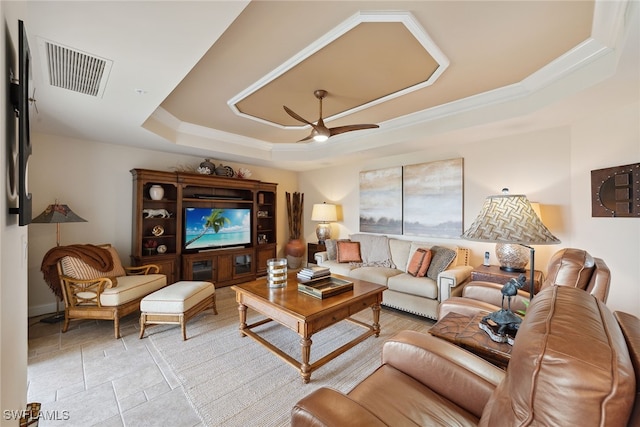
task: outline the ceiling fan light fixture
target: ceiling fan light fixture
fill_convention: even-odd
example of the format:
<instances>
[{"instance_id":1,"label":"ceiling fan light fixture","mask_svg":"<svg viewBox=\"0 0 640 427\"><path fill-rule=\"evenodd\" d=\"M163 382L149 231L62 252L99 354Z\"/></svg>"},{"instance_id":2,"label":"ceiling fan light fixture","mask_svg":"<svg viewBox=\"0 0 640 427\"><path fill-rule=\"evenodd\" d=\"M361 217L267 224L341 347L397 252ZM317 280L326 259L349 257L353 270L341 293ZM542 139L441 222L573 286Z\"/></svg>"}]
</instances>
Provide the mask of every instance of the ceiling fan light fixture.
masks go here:
<instances>
[{"instance_id":1,"label":"ceiling fan light fixture","mask_svg":"<svg viewBox=\"0 0 640 427\"><path fill-rule=\"evenodd\" d=\"M380 127L376 124L360 124L350 125L328 128L325 126L322 115L322 100L327 95L327 91L323 90L317 90L313 92L315 96L319 101L319 118L316 124L312 123L296 113L289 108L283 105L284 111L295 119L312 127L312 131L310 135L297 142L302 142L312 140L319 142L324 142L331 136L353 131L367 129L376 128Z\"/></svg>"}]
</instances>

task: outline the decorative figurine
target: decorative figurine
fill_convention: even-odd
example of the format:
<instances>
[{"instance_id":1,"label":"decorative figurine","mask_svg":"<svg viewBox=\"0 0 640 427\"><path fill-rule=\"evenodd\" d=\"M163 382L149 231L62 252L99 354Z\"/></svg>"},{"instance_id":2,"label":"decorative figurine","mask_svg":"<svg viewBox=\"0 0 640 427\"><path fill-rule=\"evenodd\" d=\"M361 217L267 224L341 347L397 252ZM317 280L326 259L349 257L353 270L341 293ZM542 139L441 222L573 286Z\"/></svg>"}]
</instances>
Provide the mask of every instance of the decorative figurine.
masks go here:
<instances>
[{"instance_id":1,"label":"decorative figurine","mask_svg":"<svg viewBox=\"0 0 640 427\"><path fill-rule=\"evenodd\" d=\"M502 296L502 309L489 314L483 318L480 324L480 328L484 330L488 333L492 340L499 342L507 342L507 330L518 331L522 318L514 313L511 309L511 300L524 285L526 281L526 275L520 274L517 279L513 278L506 282L501 290ZM507 297L507 309L504 303L505 297ZM497 331L492 328L493 325L497 326Z\"/></svg>"}]
</instances>

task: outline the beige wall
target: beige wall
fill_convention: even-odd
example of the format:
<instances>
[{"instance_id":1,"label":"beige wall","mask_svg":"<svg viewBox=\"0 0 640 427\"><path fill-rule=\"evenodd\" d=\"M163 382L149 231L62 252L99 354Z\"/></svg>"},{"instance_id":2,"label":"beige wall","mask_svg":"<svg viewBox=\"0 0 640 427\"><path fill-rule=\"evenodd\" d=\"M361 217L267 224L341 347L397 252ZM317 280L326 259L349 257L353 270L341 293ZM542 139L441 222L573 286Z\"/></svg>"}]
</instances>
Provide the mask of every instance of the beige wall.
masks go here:
<instances>
[{"instance_id":1,"label":"beige wall","mask_svg":"<svg viewBox=\"0 0 640 427\"><path fill-rule=\"evenodd\" d=\"M18 411L25 409L26 399L27 344L27 256L27 226L19 227L17 215L9 215L7 198L3 196L0 200L0 346L0 412L0 426L17 426L19 421L10 415L6 415L3 411ZM0 21L4 24L0 37L0 46L6 47L0 57L0 65L4 82L0 87L0 99L7 100L6 84L9 66L15 71L17 66L18 20L23 14L24 4L1 1L0 6ZM6 101L1 103L0 112L4 125L0 127L1 131L0 138L2 147L6 147L16 122L14 115ZM0 153L0 162L5 172L8 159L6 150L2 149ZM3 171L1 180L2 188L6 188L6 175Z\"/></svg>"},{"instance_id":2,"label":"beige wall","mask_svg":"<svg viewBox=\"0 0 640 427\"><path fill-rule=\"evenodd\" d=\"M61 244L86 243L113 243L125 264L129 265L132 213L132 181L131 168L141 168L168 171L188 165L197 167L204 158L200 158L129 148L124 146L76 140L51 135L33 134L34 152L30 166L34 217L55 201L69 205L75 213L86 219L86 223L61 224ZM40 268L43 257L56 243L56 226L52 224L30 224L29 229L30 246L29 255L29 316L55 311L55 297L43 280ZM216 164L223 163L235 168L245 167L252 171L251 179L278 183L278 234L279 252L281 252L287 235L285 192L297 191L297 173L220 161L212 159Z\"/></svg>"},{"instance_id":3,"label":"beige wall","mask_svg":"<svg viewBox=\"0 0 640 427\"><path fill-rule=\"evenodd\" d=\"M360 171L461 157L464 161L464 225L469 226L479 211L486 196L499 193L504 186L510 188L512 194L526 194L529 199L540 203L543 220L548 227L563 243L557 245L536 247L536 269L544 271L551 254L563 247L585 248L593 255L604 259L612 271L612 283L608 303L611 308L637 314L640 310L640 289L637 285L640 269L640 218L592 218L590 200L590 170L633 163L640 161L639 103L636 103L604 114L587 117L571 126L533 132L457 145L449 144L444 147L429 147L422 151L337 167L300 173L300 191L304 192L307 206L325 201L336 203L342 208L342 218L333 226L334 236L345 238L359 230L358 176ZM496 264L493 244L456 240L459 245L471 248L473 265L481 264L484 251L490 251L492 264ZM308 213L305 217L304 234L307 241L315 241L315 223L311 222ZM424 238L413 240L442 241L437 239Z\"/></svg>"}]
</instances>

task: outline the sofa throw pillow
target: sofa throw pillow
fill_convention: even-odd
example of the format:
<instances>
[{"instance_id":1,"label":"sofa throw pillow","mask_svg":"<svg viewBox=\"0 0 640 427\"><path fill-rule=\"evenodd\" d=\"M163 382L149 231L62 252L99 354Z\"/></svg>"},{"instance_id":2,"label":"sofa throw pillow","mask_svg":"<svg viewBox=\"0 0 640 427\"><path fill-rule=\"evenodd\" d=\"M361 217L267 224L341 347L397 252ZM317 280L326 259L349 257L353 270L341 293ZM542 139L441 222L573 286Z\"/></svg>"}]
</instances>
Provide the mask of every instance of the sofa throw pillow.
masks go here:
<instances>
[{"instance_id":1,"label":"sofa throw pillow","mask_svg":"<svg viewBox=\"0 0 640 427\"><path fill-rule=\"evenodd\" d=\"M337 260L337 242L342 241L349 241L349 239L330 239L325 241L325 249L327 253L327 259L333 261Z\"/></svg>"},{"instance_id":2,"label":"sofa throw pillow","mask_svg":"<svg viewBox=\"0 0 640 427\"><path fill-rule=\"evenodd\" d=\"M111 254L113 261L113 269L107 272L101 271L91 266L78 258L66 256L61 259L61 263L63 274L75 279L86 280L96 279L106 277L111 279L113 283L113 287L117 286L117 277L125 276L126 272L114 247L109 247L107 248Z\"/></svg>"},{"instance_id":3,"label":"sofa throw pillow","mask_svg":"<svg viewBox=\"0 0 640 427\"><path fill-rule=\"evenodd\" d=\"M420 248L415 251L410 260L407 269L407 273L413 276L417 276L424 258L425 256L425 249Z\"/></svg>"},{"instance_id":4,"label":"sofa throw pillow","mask_svg":"<svg viewBox=\"0 0 640 427\"><path fill-rule=\"evenodd\" d=\"M420 266L420 268L416 276L419 277L425 277L430 266L432 259L432 253L430 249L423 249L425 252L424 257Z\"/></svg>"},{"instance_id":5,"label":"sofa throw pillow","mask_svg":"<svg viewBox=\"0 0 640 427\"><path fill-rule=\"evenodd\" d=\"M329 239L324 241L327 254L328 261L329 260L336 260L337 258L337 251L336 246L337 240L335 239Z\"/></svg>"},{"instance_id":6,"label":"sofa throw pillow","mask_svg":"<svg viewBox=\"0 0 640 427\"><path fill-rule=\"evenodd\" d=\"M341 263L354 262L362 262L360 251L360 242L342 241L338 241L336 245L337 249L337 261Z\"/></svg>"},{"instance_id":7,"label":"sofa throw pillow","mask_svg":"<svg viewBox=\"0 0 640 427\"><path fill-rule=\"evenodd\" d=\"M358 233L349 236L351 241L356 242L360 242L360 255L362 259L362 266L369 266L395 268L395 266L392 261L389 245L389 240L387 236L370 234Z\"/></svg>"},{"instance_id":8,"label":"sofa throw pillow","mask_svg":"<svg viewBox=\"0 0 640 427\"><path fill-rule=\"evenodd\" d=\"M432 279L437 280L438 275L448 267L452 263L455 258L457 254L454 250L447 248L438 246L434 246L430 248L432 253L432 257L430 265L427 271L427 277Z\"/></svg>"}]
</instances>

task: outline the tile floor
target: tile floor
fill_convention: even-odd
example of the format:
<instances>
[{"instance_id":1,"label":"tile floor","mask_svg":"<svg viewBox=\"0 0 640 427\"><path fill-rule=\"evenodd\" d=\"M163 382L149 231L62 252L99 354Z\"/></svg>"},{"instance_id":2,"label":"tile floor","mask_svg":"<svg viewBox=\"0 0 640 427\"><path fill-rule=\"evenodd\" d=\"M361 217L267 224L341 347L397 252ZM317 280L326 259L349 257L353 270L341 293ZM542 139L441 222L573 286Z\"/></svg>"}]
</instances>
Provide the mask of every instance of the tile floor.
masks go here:
<instances>
[{"instance_id":1,"label":"tile floor","mask_svg":"<svg viewBox=\"0 0 640 427\"><path fill-rule=\"evenodd\" d=\"M68 332L61 334L62 323L49 324L40 322L41 317L31 318L29 322L28 402L40 402L43 410L38 427L59 426L112 426L135 427L160 426L191 427L204 425L185 396L174 374L161 358L150 340L138 338L138 317L135 313L121 320L121 339L114 339L113 323L108 321L73 321Z\"/></svg>"}]
</instances>

